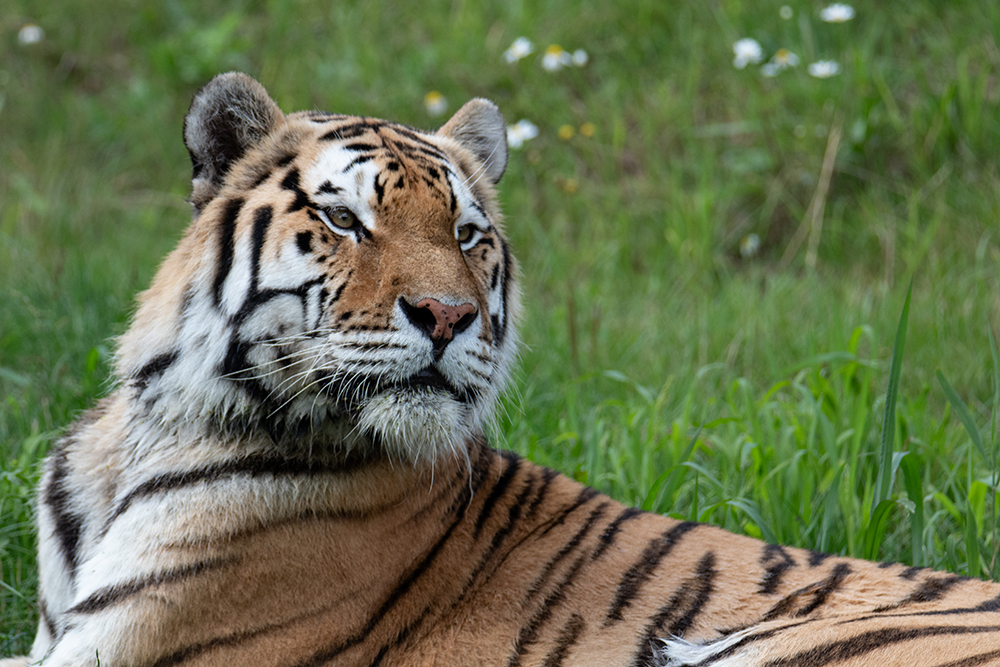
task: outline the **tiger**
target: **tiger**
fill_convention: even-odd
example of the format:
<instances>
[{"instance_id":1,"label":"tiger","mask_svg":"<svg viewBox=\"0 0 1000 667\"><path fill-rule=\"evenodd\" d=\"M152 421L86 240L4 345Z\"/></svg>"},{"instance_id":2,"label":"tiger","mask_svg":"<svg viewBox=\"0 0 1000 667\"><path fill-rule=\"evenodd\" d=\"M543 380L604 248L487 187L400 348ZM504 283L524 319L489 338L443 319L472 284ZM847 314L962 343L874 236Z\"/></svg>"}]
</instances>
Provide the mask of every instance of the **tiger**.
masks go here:
<instances>
[{"instance_id":1,"label":"tiger","mask_svg":"<svg viewBox=\"0 0 1000 667\"><path fill-rule=\"evenodd\" d=\"M242 73L226 73L196 92L182 132L193 165L191 226L158 271L117 344L110 393L75 421L47 455L37 497L39 626L30 654L5 665L148 667L379 665L632 666L636 667L890 665L951 667L1000 664L1000 584L899 564L870 562L776 544L627 507L563 475L491 446L486 432L516 359L520 311L519 270L506 238L496 188L507 166L506 127L496 105L474 98L434 132L362 116L305 111L285 115L259 82Z\"/></svg>"}]
</instances>

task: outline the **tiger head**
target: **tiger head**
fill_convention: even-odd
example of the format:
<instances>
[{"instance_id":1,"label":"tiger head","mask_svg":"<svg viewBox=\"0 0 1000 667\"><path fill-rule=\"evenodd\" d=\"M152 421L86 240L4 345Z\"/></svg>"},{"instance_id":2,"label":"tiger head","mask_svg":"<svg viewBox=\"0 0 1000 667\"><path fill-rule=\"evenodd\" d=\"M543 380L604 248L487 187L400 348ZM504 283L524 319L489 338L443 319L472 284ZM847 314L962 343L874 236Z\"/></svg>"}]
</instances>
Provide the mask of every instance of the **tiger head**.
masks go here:
<instances>
[{"instance_id":1,"label":"tiger head","mask_svg":"<svg viewBox=\"0 0 1000 667\"><path fill-rule=\"evenodd\" d=\"M184 136L193 164L193 223L141 298L133 323L120 340L116 368L119 384L144 417L138 420L162 434L201 429L232 439L262 437L281 447L308 447L312 455L377 452L414 462L433 460L479 435L507 379L515 355L518 302L516 268L503 235L494 187L507 167L506 128L498 108L484 99L471 100L435 133L371 118L310 112L283 114L259 83L244 74L232 73L216 77L197 94L185 121Z\"/></svg>"}]
</instances>

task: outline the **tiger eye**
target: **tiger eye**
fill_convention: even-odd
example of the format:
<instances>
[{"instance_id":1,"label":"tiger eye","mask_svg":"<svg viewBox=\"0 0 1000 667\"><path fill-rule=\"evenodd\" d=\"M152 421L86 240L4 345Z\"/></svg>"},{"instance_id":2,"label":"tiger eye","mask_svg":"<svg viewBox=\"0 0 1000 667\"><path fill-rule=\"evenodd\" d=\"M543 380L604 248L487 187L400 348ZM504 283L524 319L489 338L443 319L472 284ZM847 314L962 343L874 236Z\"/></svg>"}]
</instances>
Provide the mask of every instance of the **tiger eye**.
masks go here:
<instances>
[{"instance_id":1,"label":"tiger eye","mask_svg":"<svg viewBox=\"0 0 1000 667\"><path fill-rule=\"evenodd\" d=\"M456 237L460 243L464 243L470 239L472 235L472 225L463 225L458 227Z\"/></svg>"},{"instance_id":2,"label":"tiger eye","mask_svg":"<svg viewBox=\"0 0 1000 667\"><path fill-rule=\"evenodd\" d=\"M357 218L349 209L343 208L337 208L332 210L328 214L330 219L333 224L339 228L344 229L351 229L357 222Z\"/></svg>"}]
</instances>

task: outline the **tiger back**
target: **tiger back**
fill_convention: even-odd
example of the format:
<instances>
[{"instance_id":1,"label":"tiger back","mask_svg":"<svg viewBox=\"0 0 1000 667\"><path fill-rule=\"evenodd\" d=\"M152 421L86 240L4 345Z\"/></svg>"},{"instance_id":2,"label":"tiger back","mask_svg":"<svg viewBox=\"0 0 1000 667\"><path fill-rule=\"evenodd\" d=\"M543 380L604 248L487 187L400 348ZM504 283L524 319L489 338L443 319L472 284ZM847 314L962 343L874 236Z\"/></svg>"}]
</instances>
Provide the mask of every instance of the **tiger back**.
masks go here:
<instances>
[{"instance_id":1,"label":"tiger back","mask_svg":"<svg viewBox=\"0 0 1000 667\"><path fill-rule=\"evenodd\" d=\"M31 656L11 663L53 666L574 665L982 665L1000 662L1000 585L900 565L878 564L763 543L709 526L643 513L509 453L490 448L483 434L517 352L518 272L503 231L494 188L506 167L505 125L495 105L474 99L434 133L375 119L316 113L283 114L259 84L241 73L217 77L196 95L183 132L194 166L191 227L157 274L118 346L115 390L73 424L47 458L38 498L40 624Z\"/></svg>"}]
</instances>

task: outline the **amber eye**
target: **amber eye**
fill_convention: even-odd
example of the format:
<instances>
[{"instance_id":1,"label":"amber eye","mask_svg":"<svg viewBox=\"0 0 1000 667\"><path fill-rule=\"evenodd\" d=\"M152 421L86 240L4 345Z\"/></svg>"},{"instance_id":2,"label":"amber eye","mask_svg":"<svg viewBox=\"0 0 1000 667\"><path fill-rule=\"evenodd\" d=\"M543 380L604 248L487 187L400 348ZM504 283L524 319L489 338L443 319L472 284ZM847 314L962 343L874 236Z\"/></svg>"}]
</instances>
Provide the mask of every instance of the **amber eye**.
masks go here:
<instances>
[{"instance_id":1,"label":"amber eye","mask_svg":"<svg viewBox=\"0 0 1000 667\"><path fill-rule=\"evenodd\" d=\"M456 231L456 236L457 240L461 243L465 243L472 237L473 231L473 226L466 224L458 227Z\"/></svg>"},{"instance_id":2,"label":"amber eye","mask_svg":"<svg viewBox=\"0 0 1000 667\"><path fill-rule=\"evenodd\" d=\"M346 230L354 227L358 222L356 217L348 208L338 207L338 208L323 211L326 215L332 225L338 228Z\"/></svg>"}]
</instances>

